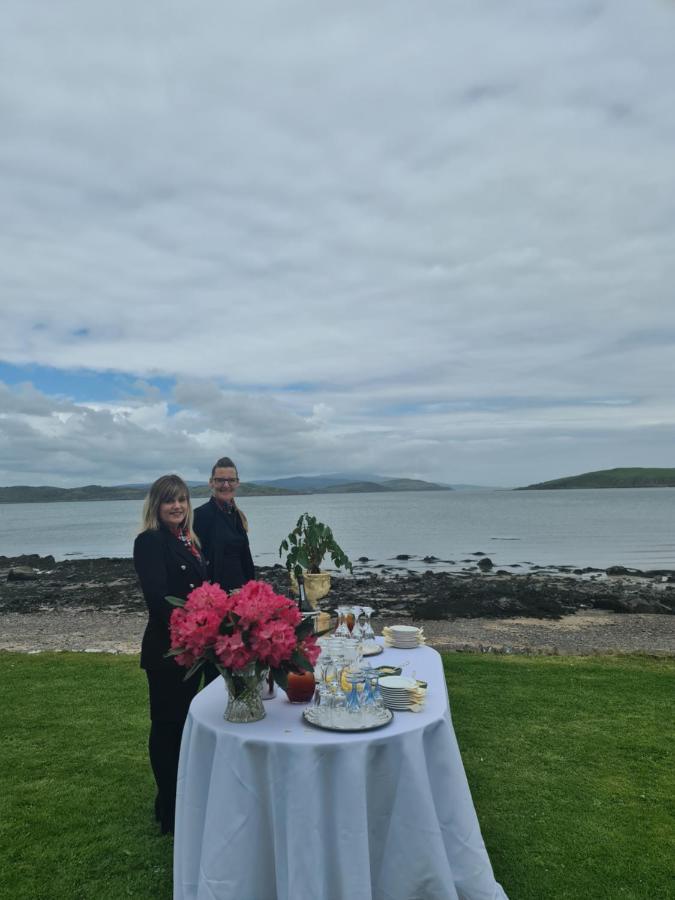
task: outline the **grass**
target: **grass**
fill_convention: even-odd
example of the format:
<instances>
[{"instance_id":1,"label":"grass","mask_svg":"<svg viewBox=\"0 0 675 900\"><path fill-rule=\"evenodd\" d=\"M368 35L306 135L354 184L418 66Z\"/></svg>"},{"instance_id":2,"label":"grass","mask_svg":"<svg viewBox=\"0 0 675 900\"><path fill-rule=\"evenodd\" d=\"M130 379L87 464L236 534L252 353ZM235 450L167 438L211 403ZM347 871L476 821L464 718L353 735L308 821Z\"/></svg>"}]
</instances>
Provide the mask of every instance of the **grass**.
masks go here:
<instances>
[{"instance_id":1,"label":"grass","mask_svg":"<svg viewBox=\"0 0 675 900\"><path fill-rule=\"evenodd\" d=\"M444 658L455 726L488 850L497 876L512 900L606 900L658 900L672 896L674 778L671 754L675 663L671 660L634 657L553 658L491 657L456 654ZM147 720L145 679L135 659L94 654L0 654L2 740L0 778L0 898L40 900L118 900L125 897L164 900L171 898L171 838L159 836L152 815L153 786L146 755Z\"/></svg>"}]
</instances>

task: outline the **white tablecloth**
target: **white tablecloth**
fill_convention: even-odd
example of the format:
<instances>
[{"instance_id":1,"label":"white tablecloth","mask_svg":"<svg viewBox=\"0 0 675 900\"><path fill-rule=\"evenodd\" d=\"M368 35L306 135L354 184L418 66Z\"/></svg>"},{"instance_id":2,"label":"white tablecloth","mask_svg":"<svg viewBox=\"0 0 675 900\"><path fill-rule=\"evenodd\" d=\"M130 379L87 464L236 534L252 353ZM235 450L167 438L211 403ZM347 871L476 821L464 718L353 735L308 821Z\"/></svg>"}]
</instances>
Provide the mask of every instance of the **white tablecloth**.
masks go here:
<instances>
[{"instance_id":1,"label":"white tablecloth","mask_svg":"<svg viewBox=\"0 0 675 900\"><path fill-rule=\"evenodd\" d=\"M184 731L179 768L174 856L174 899L179 900L458 900L505 900L506 895L494 877L478 824L452 725L440 655L428 647L409 651L387 649L371 663L409 664L403 672L429 682L425 711L394 713L394 721L383 729L359 734L326 732L306 725L301 717L303 706L290 704L281 691L275 700L265 701L266 718L258 723L236 725L223 721L227 695L222 678L215 681L194 698Z\"/></svg>"}]
</instances>

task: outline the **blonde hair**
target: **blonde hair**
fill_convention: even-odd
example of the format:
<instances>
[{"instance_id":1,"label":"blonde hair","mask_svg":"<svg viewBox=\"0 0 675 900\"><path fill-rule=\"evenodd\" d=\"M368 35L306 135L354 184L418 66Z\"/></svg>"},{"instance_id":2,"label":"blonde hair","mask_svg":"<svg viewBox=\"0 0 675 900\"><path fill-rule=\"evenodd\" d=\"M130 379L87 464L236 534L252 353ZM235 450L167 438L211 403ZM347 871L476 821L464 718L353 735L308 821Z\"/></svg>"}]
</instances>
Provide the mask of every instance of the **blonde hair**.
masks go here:
<instances>
[{"instance_id":1,"label":"blonde hair","mask_svg":"<svg viewBox=\"0 0 675 900\"><path fill-rule=\"evenodd\" d=\"M199 541L193 529L193 513L188 485L177 475L173 474L167 474L157 479L151 486L143 504L141 531L156 530L160 528L159 510L162 503L174 501L177 497L183 496L187 499L188 512L183 526L192 542L199 547Z\"/></svg>"}]
</instances>

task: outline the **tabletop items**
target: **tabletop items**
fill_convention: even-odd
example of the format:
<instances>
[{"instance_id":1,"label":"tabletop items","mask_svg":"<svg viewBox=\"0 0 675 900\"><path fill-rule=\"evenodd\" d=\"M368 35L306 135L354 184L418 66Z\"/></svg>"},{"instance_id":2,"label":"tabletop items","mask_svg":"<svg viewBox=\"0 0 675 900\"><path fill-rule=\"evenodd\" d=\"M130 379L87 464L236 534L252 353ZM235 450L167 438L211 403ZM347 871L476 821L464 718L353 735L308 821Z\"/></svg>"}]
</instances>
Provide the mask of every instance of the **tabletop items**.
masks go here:
<instances>
[{"instance_id":1,"label":"tabletop items","mask_svg":"<svg viewBox=\"0 0 675 900\"><path fill-rule=\"evenodd\" d=\"M418 681L414 679L398 675L399 676L384 676L379 679L380 690L386 707L393 710L421 711L426 697L426 688Z\"/></svg>"},{"instance_id":2,"label":"tabletop items","mask_svg":"<svg viewBox=\"0 0 675 900\"><path fill-rule=\"evenodd\" d=\"M425 644L423 629L414 626L402 625L396 625L383 627L383 634L386 646L401 649L413 649Z\"/></svg>"},{"instance_id":3,"label":"tabletop items","mask_svg":"<svg viewBox=\"0 0 675 900\"><path fill-rule=\"evenodd\" d=\"M305 719L313 724L334 730L364 730L381 726L391 721L391 715L386 707L379 689L379 671L363 660L362 642L335 636L318 639L321 652L316 666L317 684L311 713L305 714Z\"/></svg>"},{"instance_id":4,"label":"tabletop items","mask_svg":"<svg viewBox=\"0 0 675 900\"><path fill-rule=\"evenodd\" d=\"M223 685L210 684L193 699L183 734L178 781L173 897L177 900L232 900L258 900L262 898L328 900L409 900L414 897L442 900L506 900L496 883L477 820L450 717L442 660L431 647L413 650L388 649L374 660L429 684L424 710L416 714L386 710L391 719L380 729L329 730L309 724L317 715L314 705L300 708L288 702L280 689L276 700L266 703L267 717L251 726L222 721ZM316 666L318 676L332 654L326 654Z\"/></svg>"}]
</instances>

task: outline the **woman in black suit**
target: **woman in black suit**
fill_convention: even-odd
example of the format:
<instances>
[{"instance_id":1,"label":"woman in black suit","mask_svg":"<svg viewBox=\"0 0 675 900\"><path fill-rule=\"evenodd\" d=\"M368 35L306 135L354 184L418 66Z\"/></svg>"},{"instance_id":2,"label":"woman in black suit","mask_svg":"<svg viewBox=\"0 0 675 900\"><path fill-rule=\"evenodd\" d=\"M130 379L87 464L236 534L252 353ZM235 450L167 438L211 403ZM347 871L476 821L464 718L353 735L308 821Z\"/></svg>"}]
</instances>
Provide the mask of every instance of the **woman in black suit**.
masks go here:
<instances>
[{"instance_id":1,"label":"woman in black suit","mask_svg":"<svg viewBox=\"0 0 675 900\"><path fill-rule=\"evenodd\" d=\"M149 690L151 726L149 741L149 756L157 787L155 814L163 833L173 832L178 761L183 728L190 703L199 688L201 672L184 681L185 669L165 655L170 648L169 619L174 608L165 598L170 595L183 599L206 579L206 569L193 528L193 517L188 486L176 475L165 475L156 480L151 487L143 507L143 530L135 539L133 559L150 615L142 640L140 665L146 672ZM217 675L214 667L205 672L206 683Z\"/></svg>"},{"instance_id":2,"label":"woman in black suit","mask_svg":"<svg viewBox=\"0 0 675 900\"><path fill-rule=\"evenodd\" d=\"M207 561L208 580L219 584L226 592L236 589L256 577L248 539L248 523L244 514L235 503L235 495L239 482L237 468L228 456L218 460L213 467L209 483L212 493L210 500L195 510L194 527Z\"/></svg>"}]
</instances>

